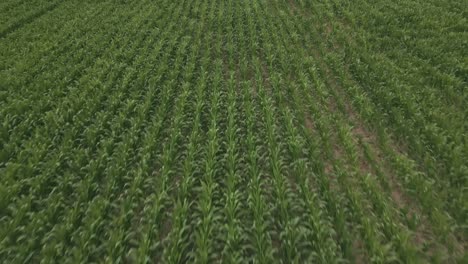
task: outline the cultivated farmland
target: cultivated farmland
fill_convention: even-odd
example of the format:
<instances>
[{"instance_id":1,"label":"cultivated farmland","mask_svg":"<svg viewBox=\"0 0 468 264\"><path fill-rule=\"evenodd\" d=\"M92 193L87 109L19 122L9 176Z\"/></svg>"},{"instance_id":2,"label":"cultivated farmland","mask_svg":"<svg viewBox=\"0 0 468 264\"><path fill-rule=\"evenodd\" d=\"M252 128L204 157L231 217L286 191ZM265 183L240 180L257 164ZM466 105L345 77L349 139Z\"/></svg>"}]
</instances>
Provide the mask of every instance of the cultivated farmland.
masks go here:
<instances>
[{"instance_id":1,"label":"cultivated farmland","mask_svg":"<svg viewBox=\"0 0 468 264\"><path fill-rule=\"evenodd\" d=\"M460 263L467 261L468 177L468 9L466 0L217 0L50 0L1 0L0 13L0 263Z\"/></svg>"}]
</instances>

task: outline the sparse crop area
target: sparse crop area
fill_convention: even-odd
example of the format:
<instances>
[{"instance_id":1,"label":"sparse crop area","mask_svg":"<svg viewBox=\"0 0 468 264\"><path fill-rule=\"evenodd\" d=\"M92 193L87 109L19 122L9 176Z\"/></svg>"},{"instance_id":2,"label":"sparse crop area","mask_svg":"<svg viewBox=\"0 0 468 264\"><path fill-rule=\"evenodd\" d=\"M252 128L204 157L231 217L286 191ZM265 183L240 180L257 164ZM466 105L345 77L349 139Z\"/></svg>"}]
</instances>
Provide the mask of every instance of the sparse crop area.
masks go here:
<instances>
[{"instance_id":1,"label":"sparse crop area","mask_svg":"<svg viewBox=\"0 0 468 264\"><path fill-rule=\"evenodd\" d=\"M0 263L448 263L467 263L468 210L468 9L466 0L216 0L79 0L2 0L0 6Z\"/></svg>"}]
</instances>

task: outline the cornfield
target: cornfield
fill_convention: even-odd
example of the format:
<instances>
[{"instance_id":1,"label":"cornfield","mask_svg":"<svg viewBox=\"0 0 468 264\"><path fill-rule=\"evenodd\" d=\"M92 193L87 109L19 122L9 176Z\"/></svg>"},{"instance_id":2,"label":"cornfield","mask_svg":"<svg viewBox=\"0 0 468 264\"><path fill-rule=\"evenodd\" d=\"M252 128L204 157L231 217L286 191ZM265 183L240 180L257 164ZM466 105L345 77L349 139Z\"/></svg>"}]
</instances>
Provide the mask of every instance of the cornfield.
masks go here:
<instances>
[{"instance_id":1,"label":"cornfield","mask_svg":"<svg viewBox=\"0 0 468 264\"><path fill-rule=\"evenodd\" d=\"M467 261L468 177L468 37L467 8L465 0L440 1L434 0L191 0L105 0L101 1L41 0L3 0L0 5L0 263L460 263Z\"/></svg>"}]
</instances>

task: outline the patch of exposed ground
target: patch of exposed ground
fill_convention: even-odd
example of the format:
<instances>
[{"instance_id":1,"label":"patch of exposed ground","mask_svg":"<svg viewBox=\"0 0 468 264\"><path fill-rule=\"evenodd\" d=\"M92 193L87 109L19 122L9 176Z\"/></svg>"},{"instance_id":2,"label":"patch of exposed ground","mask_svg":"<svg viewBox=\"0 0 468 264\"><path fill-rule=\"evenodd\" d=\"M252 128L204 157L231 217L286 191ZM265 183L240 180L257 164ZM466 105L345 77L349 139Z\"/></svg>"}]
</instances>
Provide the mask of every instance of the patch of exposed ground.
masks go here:
<instances>
[{"instance_id":1,"label":"patch of exposed ground","mask_svg":"<svg viewBox=\"0 0 468 264\"><path fill-rule=\"evenodd\" d=\"M298 10L296 4L294 0L290 0L288 1L290 8L290 9L293 14L298 12L296 11Z\"/></svg>"},{"instance_id":2,"label":"patch of exposed ground","mask_svg":"<svg viewBox=\"0 0 468 264\"><path fill-rule=\"evenodd\" d=\"M363 243L362 240L357 239L355 240L354 240L352 245L354 257L355 264L368 263L369 257L367 256L367 252Z\"/></svg>"},{"instance_id":3,"label":"patch of exposed ground","mask_svg":"<svg viewBox=\"0 0 468 264\"><path fill-rule=\"evenodd\" d=\"M316 130L315 126L310 117L305 117L305 125L308 130L312 132Z\"/></svg>"}]
</instances>

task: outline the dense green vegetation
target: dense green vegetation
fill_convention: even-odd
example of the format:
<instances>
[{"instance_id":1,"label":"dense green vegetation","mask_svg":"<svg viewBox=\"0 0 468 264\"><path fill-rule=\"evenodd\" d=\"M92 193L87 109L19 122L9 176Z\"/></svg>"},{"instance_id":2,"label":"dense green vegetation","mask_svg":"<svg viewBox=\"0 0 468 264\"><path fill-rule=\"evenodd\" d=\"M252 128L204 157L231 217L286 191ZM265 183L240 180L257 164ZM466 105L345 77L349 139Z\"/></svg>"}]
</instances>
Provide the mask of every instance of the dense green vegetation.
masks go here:
<instances>
[{"instance_id":1,"label":"dense green vegetation","mask_svg":"<svg viewBox=\"0 0 468 264\"><path fill-rule=\"evenodd\" d=\"M465 0L438 1L434 0L218 0L120 0L86 1L5 0L0 3L0 263L212 263L340 263L454 263L467 261L468 177L468 8Z\"/></svg>"}]
</instances>

